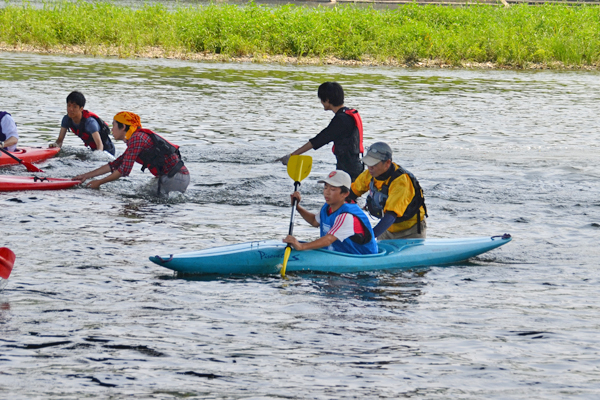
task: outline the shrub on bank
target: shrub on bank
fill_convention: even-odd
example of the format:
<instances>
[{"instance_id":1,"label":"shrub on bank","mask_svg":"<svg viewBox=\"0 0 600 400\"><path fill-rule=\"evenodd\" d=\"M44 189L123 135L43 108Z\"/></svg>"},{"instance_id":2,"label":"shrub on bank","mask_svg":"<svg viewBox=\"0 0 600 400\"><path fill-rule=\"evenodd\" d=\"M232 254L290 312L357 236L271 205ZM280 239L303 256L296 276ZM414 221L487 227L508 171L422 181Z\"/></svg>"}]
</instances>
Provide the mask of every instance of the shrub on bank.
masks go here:
<instances>
[{"instance_id":1,"label":"shrub on bank","mask_svg":"<svg viewBox=\"0 0 600 400\"><path fill-rule=\"evenodd\" d=\"M568 65L598 65L600 57L600 8L593 6L575 6L557 5L500 7L480 5L476 6L450 7L411 4L383 10L357 6L307 7L290 5L268 6L251 3L243 6L225 4L168 8L160 4L146 4L137 9L108 2L61 2L45 2L40 9L25 3L21 5L8 5L0 11L0 42L10 45L30 45L47 49L65 46L81 46L92 52L100 52L104 47L117 48L121 56L130 56L153 47L169 52L221 54L231 56L267 56L280 55L306 57L334 57L346 60L394 60L408 63L426 60L436 60L457 65L464 62L490 62L502 65L522 66L528 63L549 63L558 61Z\"/></svg>"}]
</instances>

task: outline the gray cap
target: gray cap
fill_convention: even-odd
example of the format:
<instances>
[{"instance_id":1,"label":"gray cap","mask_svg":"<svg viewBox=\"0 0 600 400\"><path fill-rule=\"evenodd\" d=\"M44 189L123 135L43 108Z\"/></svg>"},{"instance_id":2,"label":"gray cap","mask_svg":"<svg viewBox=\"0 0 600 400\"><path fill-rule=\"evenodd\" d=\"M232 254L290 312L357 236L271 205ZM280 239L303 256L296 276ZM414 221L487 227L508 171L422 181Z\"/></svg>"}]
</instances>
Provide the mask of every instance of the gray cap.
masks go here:
<instances>
[{"instance_id":1,"label":"gray cap","mask_svg":"<svg viewBox=\"0 0 600 400\"><path fill-rule=\"evenodd\" d=\"M340 170L335 170L330 173L326 179L320 180L319 179L318 183L326 183L332 186L337 187L345 187L349 189L351 188L352 181L350 175L344 171Z\"/></svg>"},{"instance_id":2,"label":"gray cap","mask_svg":"<svg viewBox=\"0 0 600 400\"><path fill-rule=\"evenodd\" d=\"M366 154L361 160L365 165L369 166L373 166L382 161L392 160L392 150L386 143L382 142L376 142L368 148Z\"/></svg>"}]
</instances>

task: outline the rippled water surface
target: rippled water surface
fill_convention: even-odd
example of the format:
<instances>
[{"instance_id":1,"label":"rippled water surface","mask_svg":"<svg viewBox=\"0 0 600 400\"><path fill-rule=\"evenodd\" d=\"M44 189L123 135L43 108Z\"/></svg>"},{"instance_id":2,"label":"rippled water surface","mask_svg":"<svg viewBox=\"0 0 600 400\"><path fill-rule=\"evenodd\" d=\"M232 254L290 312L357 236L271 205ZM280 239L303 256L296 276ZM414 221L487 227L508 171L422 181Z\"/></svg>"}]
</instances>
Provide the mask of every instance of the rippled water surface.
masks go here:
<instances>
[{"instance_id":1,"label":"rippled water surface","mask_svg":"<svg viewBox=\"0 0 600 400\"><path fill-rule=\"evenodd\" d=\"M600 74L593 72L538 72L398 69L199 63L168 60L129 60L2 53L0 60L0 109L8 109L18 122L22 145L44 145L57 137L67 94L75 88L86 93L88 108L108 120L121 109L139 113L145 126L178 143L193 178L187 193L160 202L143 194L150 175L136 168L130 177L103 186L99 191L83 188L52 192L0 193L2 243L18 254L15 268L0 297L0 397L15 399L148 398L285 399L398 398L525 399L597 398L600 393L600 292L598 267L600 230L599 139ZM466 237L512 233L512 243L460 265L409 271L341 275L291 274L288 281L275 276L181 278L147 260L149 255L174 253L260 239L283 238L289 222L289 194L294 186L283 167L272 160L299 147L326 125L333 114L322 111L316 92L319 83L335 79L345 86L348 105L360 109L365 125L365 142L387 141L395 151L395 160L418 176L427 196L429 237ZM50 177L70 177L102 165L106 160L85 150L79 139L70 133L59 156L40 165ZM334 156L328 148L308 153L314 157L313 172L302 184L305 206L316 210L323 201L317 180L334 168ZM294 232L302 239L316 238L317 231L298 221ZM1 174L29 175L23 167L2 168Z\"/></svg>"}]
</instances>

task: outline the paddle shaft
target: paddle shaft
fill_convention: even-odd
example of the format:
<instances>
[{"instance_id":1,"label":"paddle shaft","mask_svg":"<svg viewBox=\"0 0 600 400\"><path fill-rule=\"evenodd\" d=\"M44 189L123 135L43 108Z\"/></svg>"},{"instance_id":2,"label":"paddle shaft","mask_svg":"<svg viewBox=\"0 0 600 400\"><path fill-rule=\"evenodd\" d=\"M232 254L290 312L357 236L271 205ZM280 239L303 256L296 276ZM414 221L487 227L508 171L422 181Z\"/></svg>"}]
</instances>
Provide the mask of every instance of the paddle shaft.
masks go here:
<instances>
[{"instance_id":1,"label":"paddle shaft","mask_svg":"<svg viewBox=\"0 0 600 400\"><path fill-rule=\"evenodd\" d=\"M287 264L292 248L291 244L288 243L285 250L284 254L284 258L281 271L280 272L282 277L285 277L285 275ZM292 209L289 230L289 235L293 235L293 229L297 200L295 197L292 202ZM295 181L294 186L295 193L300 185L300 181Z\"/></svg>"},{"instance_id":2,"label":"paddle shaft","mask_svg":"<svg viewBox=\"0 0 600 400\"><path fill-rule=\"evenodd\" d=\"M294 198L292 204L292 208L290 224L289 229L289 235L292 235L293 233L294 221L296 208L297 200L298 199ZM295 193L297 191L299 186L300 186L300 182L296 181L294 184L294 189ZM288 243L288 247L291 247L290 243L289 245Z\"/></svg>"},{"instance_id":3,"label":"paddle shaft","mask_svg":"<svg viewBox=\"0 0 600 400\"><path fill-rule=\"evenodd\" d=\"M23 163L23 160L20 159L9 152L5 149L1 147L0 146L0 151L1 151L7 155L12 158L16 161L20 163Z\"/></svg>"},{"instance_id":4,"label":"paddle shaft","mask_svg":"<svg viewBox=\"0 0 600 400\"><path fill-rule=\"evenodd\" d=\"M43 172L42 170L34 166L30 163L24 161L15 156L3 148L0 148L0 152L1 151L7 155L12 158L20 164L24 165L30 172Z\"/></svg>"},{"instance_id":5,"label":"paddle shaft","mask_svg":"<svg viewBox=\"0 0 600 400\"><path fill-rule=\"evenodd\" d=\"M294 191L297 192L301 181L309 175L312 164L312 159L310 156L302 155L294 155L289 157L287 165L287 171L289 176L294 182ZM288 244L285 249L284 256L281 272L281 276L285 278L285 273L287 264L292 248L291 244ZM293 229L297 200L295 197L292 202L292 210L289 231L290 237L293 233Z\"/></svg>"}]
</instances>

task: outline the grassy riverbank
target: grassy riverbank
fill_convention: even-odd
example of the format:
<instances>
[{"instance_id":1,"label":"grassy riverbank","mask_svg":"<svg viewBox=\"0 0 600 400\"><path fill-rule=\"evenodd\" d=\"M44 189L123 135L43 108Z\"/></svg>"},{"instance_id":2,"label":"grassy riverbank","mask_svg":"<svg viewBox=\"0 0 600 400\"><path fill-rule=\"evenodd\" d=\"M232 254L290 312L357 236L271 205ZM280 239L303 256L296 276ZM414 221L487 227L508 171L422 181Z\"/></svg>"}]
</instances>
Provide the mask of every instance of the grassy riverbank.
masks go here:
<instances>
[{"instance_id":1,"label":"grassy riverbank","mask_svg":"<svg viewBox=\"0 0 600 400\"><path fill-rule=\"evenodd\" d=\"M137 9L106 2L89 3L50 2L41 9L26 5L8 5L0 11L0 43L2 48L28 51L77 52L89 54L117 55L121 57L144 56L191 58L242 58L261 61L292 59L301 62L362 62L375 64L424 65L446 64L458 66L472 64L524 68L535 66L600 68L600 8L593 6L567 6L559 5L498 7L492 6L453 7L408 5L391 10L346 6L308 8L299 6L215 5L169 9L159 4L145 5Z\"/></svg>"}]
</instances>

